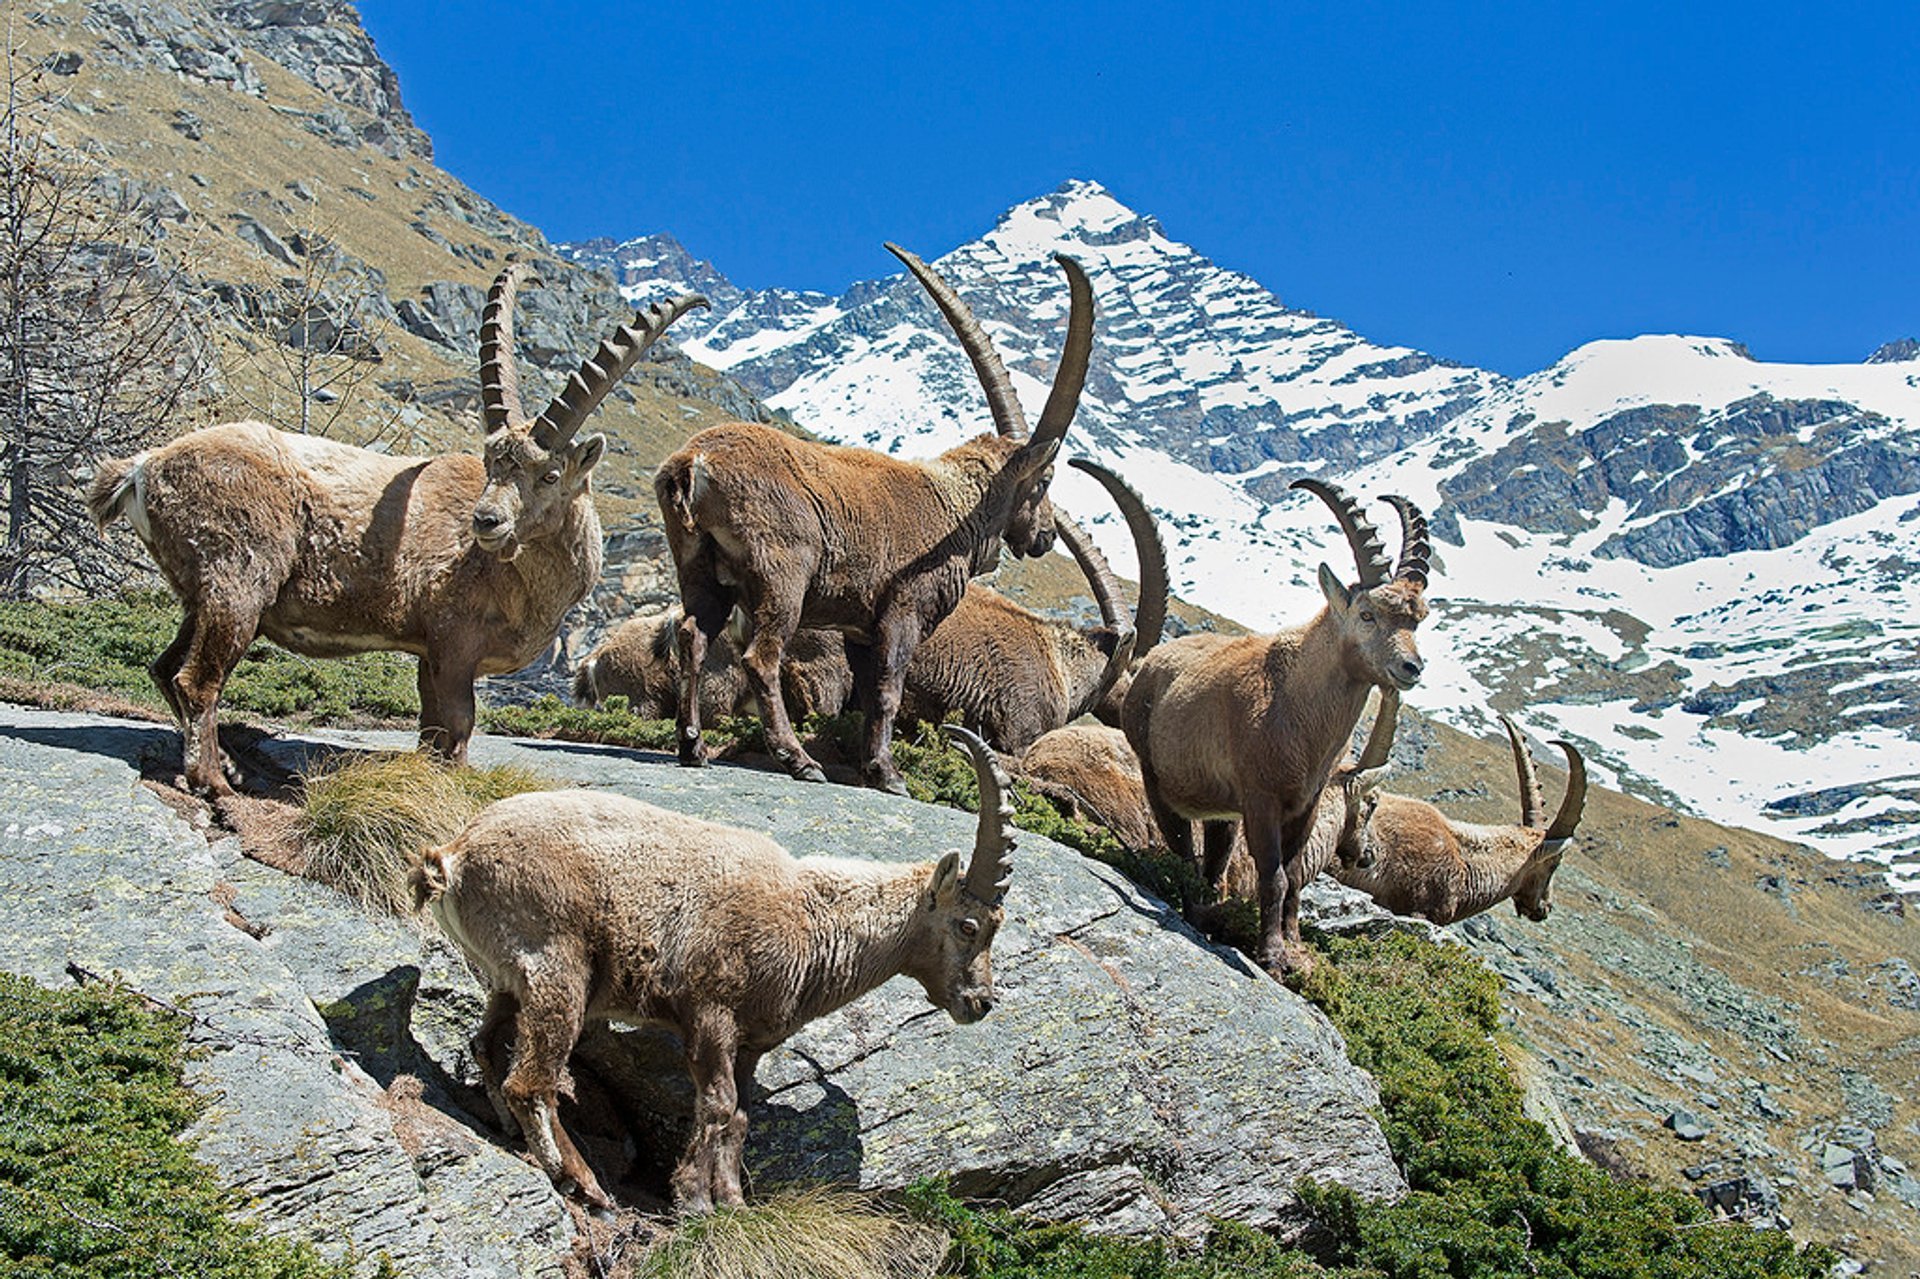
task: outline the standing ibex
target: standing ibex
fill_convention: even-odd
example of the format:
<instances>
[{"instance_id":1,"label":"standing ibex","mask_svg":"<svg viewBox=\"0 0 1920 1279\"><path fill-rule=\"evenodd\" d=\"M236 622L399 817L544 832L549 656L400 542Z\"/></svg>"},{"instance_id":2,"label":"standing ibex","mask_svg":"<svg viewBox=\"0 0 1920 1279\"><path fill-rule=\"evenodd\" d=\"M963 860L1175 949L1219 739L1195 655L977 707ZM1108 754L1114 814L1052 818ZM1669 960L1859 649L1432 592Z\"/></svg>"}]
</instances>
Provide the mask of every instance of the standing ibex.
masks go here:
<instances>
[{"instance_id":1,"label":"standing ibex","mask_svg":"<svg viewBox=\"0 0 1920 1279\"><path fill-rule=\"evenodd\" d=\"M573 438L586 418L638 357L681 314L705 300L687 295L653 307L602 343L537 419L529 420L521 404L512 338L514 294L530 268L518 263L501 272L490 292L480 329L485 457L397 457L247 422L204 428L148 452L102 463L87 498L97 522L125 516L186 610L176 637L148 670L183 731L186 783L196 791L231 794L217 747L217 703L225 681L258 634L300 654L326 657L395 649L420 655L421 741L455 762L463 760L475 722L474 679L522 668L547 650L564 615L598 580L602 535L590 490L590 473L603 454L604 436Z\"/></svg>"},{"instance_id":2,"label":"standing ibex","mask_svg":"<svg viewBox=\"0 0 1920 1279\"><path fill-rule=\"evenodd\" d=\"M1370 894L1378 904L1397 914L1423 916L1437 924L1448 924L1475 915L1511 897L1518 915L1535 922L1544 921L1551 911L1550 884L1581 817L1586 791L1585 760L1569 742L1554 740L1568 759L1568 787L1552 823L1544 825L1541 787L1530 753L1516 726L1502 715L1515 763L1521 799L1521 820L1518 826L1468 824L1451 820L1432 804L1392 794L1380 794L1363 821L1360 836L1370 861L1329 867L1342 883Z\"/></svg>"},{"instance_id":3,"label":"standing ibex","mask_svg":"<svg viewBox=\"0 0 1920 1279\"><path fill-rule=\"evenodd\" d=\"M888 245L935 300L966 351L986 391L998 434L978 437L926 462L905 462L876 452L804 441L767 427L737 422L703 430L661 465L654 480L687 614L681 626L682 693L676 727L682 764L705 763L695 674L737 603L749 620L743 662L763 714L769 748L795 777L814 782L826 778L794 733L781 692L780 662L792 635L802 625L842 631L857 693L866 720L863 773L869 784L904 791L890 748L907 667L921 641L957 606L969 578L995 566L1003 541L1016 555L1041 556L1052 545L1053 513L1047 494L1053 459L1076 408L1092 345L1092 289L1074 260L1056 256L1070 282L1069 335L1051 393L1031 440L1009 377L986 335L950 286L910 252Z\"/></svg>"},{"instance_id":4,"label":"standing ibex","mask_svg":"<svg viewBox=\"0 0 1920 1279\"><path fill-rule=\"evenodd\" d=\"M1080 458L1069 464L1094 476L1115 499L1132 533L1141 566L1141 591L1132 627L1122 613L1118 582L1102 554L1077 524L1056 508L1056 531L1086 576L1102 617L1101 626L1084 629L1034 613L979 583L970 583L957 607L916 648L905 679L903 713L935 722L956 711L999 751L1020 752L1041 735L1090 712L1117 719L1118 701L1112 690L1123 687L1129 663L1158 642L1166 614L1167 578L1163 547L1145 502L1113 472Z\"/></svg>"},{"instance_id":5,"label":"standing ibex","mask_svg":"<svg viewBox=\"0 0 1920 1279\"><path fill-rule=\"evenodd\" d=\"M1291 879L1315 822L1318 800L1337 755L1353 731L1371 687L1411 689L1422 671L1413 632L1425 615L1429 549L1424 516L1404 498L1389 497L1400 517L1404 543L1398 567L1390 567L1377 536L1354 501L1330 483L1303 479L1294 484L1320 496L1333 510L1356 557L1359 585L1348 588L1326 563L1318 571L1326 606L1308 623L1265 636L1190 635L1168 642L1139 664L1123 708L1123 728L1140 761L1149 803L1170 849L1180 857L1192 856L1191 819L1207 822L1203 873L1217 884L1232 846L1232 818L1240 818L1259 881L1262 962L1275 976L1310 963L1298 933L1298 885Z\"/></svg>"},{"instance_id":6,"label":"standing ibex","mask_svg":"<svg viewBox=\"0 0 1920 1279\"><path fill-rule=\"evenodd\" d=\"M684 612L677 607L630 619L610 631L577 666L572 691L578 704L596 707L609 697L624 696L631 714L646 719L673 718L680 698L681 676L678 655L678 628ZM782 661L782 682L788 714L796 722L812 714L838 714L851 696L851 679L841 635L829 630L803 629L796 631ZM760 713L729 629L709 646L701 674L699 694L702 720Z\"/></svg>"},{"instance_id":7,"label":"standing ibex","mask_svg":"<svg viewBox=\"0 0 1920 1279\"><path fill-rule=\"evenodd\" d=\"M963 1025L979 1020L993 1005L990 946L1001 923L1014 846L1008 780L982 742L954 725L946 729L972 756L981 798L974 853L963 872L958 851L906 868L833 858L796 859L767 837L607 794L545 791L502 800L485 810L449 845L426 853L412 875L413 892L472 963L492 994L472 1046L490 1096L523 1133L532 1156L557 1184L603 1210L611 1203L559 1122L556 1102L568 1058L588 1017L662 1022L679 1032L695 1088L694 1132L672 1178L673 1200L682 1213L741 1203L747 1101L758 1060L808 1022L838 1009L898 974L918 980L932 1004ZM500 1060L509 1024L514 1030L510 1069Z\"/></svg>"}]
</instances>

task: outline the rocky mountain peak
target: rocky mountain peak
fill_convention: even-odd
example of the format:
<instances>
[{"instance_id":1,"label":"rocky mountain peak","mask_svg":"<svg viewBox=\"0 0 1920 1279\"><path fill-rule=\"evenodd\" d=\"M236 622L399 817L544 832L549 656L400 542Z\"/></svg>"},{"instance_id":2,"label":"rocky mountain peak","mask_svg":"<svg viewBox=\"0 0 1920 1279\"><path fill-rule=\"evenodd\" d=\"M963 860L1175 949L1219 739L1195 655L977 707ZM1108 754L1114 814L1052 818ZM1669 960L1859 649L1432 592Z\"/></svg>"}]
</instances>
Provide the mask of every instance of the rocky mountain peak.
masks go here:
<instances>
[{"instance_id":1,"label":"rocky mountain peak","mask_svg":"<svg viewBox=\"0 0 1920 1279\"><path fill-rule=\"evenodd\" d=\"M1907 337L1885 343L1874 351L1865 362L1871 364L1920 361L1920 339Z\"/></svg>"}]
</instances>

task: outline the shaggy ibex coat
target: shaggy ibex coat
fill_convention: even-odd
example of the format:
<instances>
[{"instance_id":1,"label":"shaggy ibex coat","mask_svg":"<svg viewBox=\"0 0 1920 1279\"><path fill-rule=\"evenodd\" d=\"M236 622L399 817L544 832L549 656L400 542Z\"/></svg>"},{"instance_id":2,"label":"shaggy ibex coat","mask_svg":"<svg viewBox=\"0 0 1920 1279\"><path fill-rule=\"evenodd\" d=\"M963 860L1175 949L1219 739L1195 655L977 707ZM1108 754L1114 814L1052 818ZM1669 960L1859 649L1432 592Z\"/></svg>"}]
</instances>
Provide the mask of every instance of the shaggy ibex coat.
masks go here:
<instances>
[{"instance_id":1,"label":"shaggy ibex coat","mask_svg":"<svg viewBox=\"0 0 1920 1279\"><path fill-rule=\"evenodd\" d=\"M934 298L974 363L1000 432L965 443L928 462L906 462L870 451L804 441L770 428L740 422L703 430L661 465L655 483L687 613L681 629L682 692L676 729L682 763L704 763L695 673L737 604L749 621L743 661L764 717L769 748L795 777L820 782L825 774L803 749L783 705L780 666L787 644L801 625L842 631L866 730L863 770L867 782L896 791L905 788L890 753L892 730L908 665L921 642L957 606L969 578L994 567L1003 543L1017 555L1044 555L1053 539L1053 512L1047 496L1053 458L1075 411L1091 348L1092 294L1081 267L1061 256L1070 286L1069 336L1052 392L1031 440L1009 378L984 332L949 286L913 255L889 245Z\"/></svg>"},{"instance_id":2,"label":"shaggy ibex coat","mask_svg":"<svg viewBox=\"0 0 1920 1279\"><path fill-rule=\"evenodd\" d=\"M576 668L573 695L580 705L597 706L611 696L627 697L631 714L648 720L674 717L682 688L677 643L683 611L676 606L657 613L630 619L610 631ZM808 628L796 631L782 661L782 685L789 717L797 722L812 714L838 714L851 698L852 684L842 639L838 632ZM699 693L702 721L733 715L759 715L759 705L750 687L730 631L724 631L709 647L701 674Z\"/></svg>"},{"instance_id":3,"label":"shaggy ibex coat","mask_svg":"<svg viewBox=\"0 0 1920 1279\"><path fill-rule=\"evenodd\" d=\"M1569 772L1567 790L1552 823L1545 823L1539 779L1524 739L1510 720L1501 715L1511 745L1521 796L1521 820L1518 826L1472 824L1454 821L1429 803L1383 792L1366 814L1358 835L1368 859L1329 867L1339 881L1369 894L1381 905L1397 914L1423 916L1439 925L1474 916L1511 897L1518 915L1533 921L1544 921L1551 911L1550 884L1581 818L1586 790L1584 759L1569 742L1554 740L1566 756Z\"/></svg>"},{"instance_id":4,"label":"shaggy ibex coat","mask_svg":"<svg viewBox=\"0 0 1920 1279\"><path fill-rule=\"evenodd\" d=\"M979 583L969 584L957 608L917 647L906 674L903 713L936 723L955 711L1000 751L1020 752L1041 735L1092 711L1117 721L1116 687L1122 689L1130 661L1157 644L1164 625L1168 590L1164 550L1145 502L1114 473L1081 458L1069 464L1094 476L1116 500L1133 536L1141 567L1141 596L1131 626L1123 614L1118 581L1101 553L1078 525L1056 509L1056 531L1086 576L1102 617L1101 626L1084 629L1032 612Z\"/></svg>"},{"instance_id":5,"label":"shaggy ibex coat","mask_svg":"<svg viewBox=\"0 0 1920 1279\"><path fill-rule=\"evenodd\" d=\"M1376 534L1353 501L1329 483L1303 479L1295 483L1321 497L1334 511L1356 556L1360 582L1350 588L1324 563L1318 574L1327 605L1306 624L1265 636L1191 635L1167 642L1140 663L1123 707L1122 726L1140 761L1149 803L1170 849L1178 856L1192 856L1191 820L1207 822L1204 873L1210 882L1219 882L1232 846L1232 819L1239 818L1258 875L1263 964L1276 975L1310 962L1299 938L1297 864L1307 848L1320 795L1339 751L1345 748L1372 687L1411 689L1422 671L1413 633L1426 614L1427 546L1425 518L1405 498L1389 497L1401 517L1404 545L1398 566L1390 568Z\"/></svg>"},{"instance_id":6,"label":"shaggy ibex coat","mask_svg":"<svg viewBox=\"0 0 1920 1279\"><path fill-rule=\"evenodd\" d=\"M426 853L412 874L413 891L478 971L492 994L472 1047L489 1093L525 1136L531 1155L556 1182L602 1210L611 1204L557 1118L557 1100L567 1060L588 1017L672 1026L683 1042L696 1096L693 1135L671 1181L675 1205L685 1213L741 1202L746 1108L758 1059L808 1022L837 1009L899 974L919 981L933 1005L964 1025L985 1016L994 1001L989 949L1000 924L1014 846L1007 780L985 746L961 728L947 727L972 756L982 794L975 849L963 871L960 853L903 867L827 858L795 859L765 836L673 813L621 796L577 791L524 794L489 806L449 845ZM514 1030L511 1063L502 1061L508 1027Z\"/></svg>"},{"instance_id":7,"label":"shaggy ibex coat","mask_svg":"<svg viewBox=\"0 0 1920 1279\"><path fill-rule=\"evenodd\" d=\"M421 744L462 761L475 722L474 678L517 670L546 652L565 613L586 594L601 570L602 539L588 478L604 452L604 436L574 438L582 422L650 343L700 298L687 296L651 308L605 341L536 420L521 406L512 335L513 296L528 268L516 264L500 274L490 293L481 328L485 456L396 457L248 422L205 428L131 458L105 461L87 495L97 522L126 518L186 610L176 638L148 669L183 732L186 782L204 794L230 794L217 743L217 703L227 677L259 634L304 655L327 657L396 649L420 655Z\"/></svg>"}]
</instances>

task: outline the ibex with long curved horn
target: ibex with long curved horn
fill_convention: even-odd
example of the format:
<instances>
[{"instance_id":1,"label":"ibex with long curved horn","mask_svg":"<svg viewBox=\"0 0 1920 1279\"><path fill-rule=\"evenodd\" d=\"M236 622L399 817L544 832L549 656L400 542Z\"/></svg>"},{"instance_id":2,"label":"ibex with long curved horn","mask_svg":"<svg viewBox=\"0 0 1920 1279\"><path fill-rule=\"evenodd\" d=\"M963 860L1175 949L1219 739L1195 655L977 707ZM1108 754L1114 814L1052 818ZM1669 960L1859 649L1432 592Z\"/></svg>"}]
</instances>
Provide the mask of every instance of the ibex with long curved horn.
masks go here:
<instances>
[{"instance_id":1,"label":"ibex with long curved horn","mask_svg":"<svg viewBox=\"0 0 1920 1279\"><path fill-rule=\"evenodd\" d=\"M1259 882L1263 964L1276 976L1311 963L1299 940L1297 865L1307 848L1323 788L1364 707L1370 687L1411 689L1422 671L1413 632L1425 616L1429 547L1424 516L1405 498L1388 497L1400 516L1404 543L1398 564L1390 566L1376 533L1355 502L1331 484L1305 479L1295 482L1330 505L1355 555L1359 581L1350 588L1324 563L1318 574L1327 605L1305 624L1265 636L1190 635L1165 643L1138 666L1123 708L1122 726L1140 761L1148 799L1168 846L1177 856L1192 856L1191 820L1206 822L1204 872L1210 882L1219 882L1233 844L1233 819L1240 819Z\"/></svg>"},{"instance_id":2,"label":"ibex with long curved horn","mask_svg":"<svg viewBox=\"0 0 1920 1279\"><path fill-rule=\"evenodd\" d=\"M1117 718L1116 685L1122 688L1131 661L1158 641L1166 613L1167 577L1163 547L1144 501L1113 472L1081 458L1069 464L1094 476L1115 499L1133 535L1142 569L1140 598L1131 625L1125 616L1118 582L1102 553L1075 521L1056 508L1056 531L1086 577L1102 618L1100 626L1084 629L1028 610L978 582L969 584L957 608L917 648L906 675L903 711L911 717L937 722L955 711L1001 752L1018 753L1042 735L1092 711Z\"/></svg>"},{"instance_id":3,"label":"ibex with long curved horn","mask_svg":"<svg viewBox=\"0 0 1920 1279\"><path fill-rule=\"evenodd\" d=\"M1474 824L1454 821L1430 803L1392 794L1380 794L1361 824L1360 841L1369 858L1364 866L1354 862L1329 868L1342 883L1370 894L1380 905L1397 914L1422 916L1440 925L1473 916L1511 897L1518 915L1535 922L1544 921L1551 911L1550 884L1582 815L1586 790L1585 760L1569 742L1553 740L1566 756L1569 772L1567 789L1553 821L1546 823L1538 775L1522 734L1505 715L1501 715L1515 762L1521 799L1521 820L1517 826Z\"/></svg>"},{"instance_id":4,"label":"ibex with long curved horn","mask_svg":"<svg viewBox=\"0 0 1920 1279\"><path fill-rule=\"evenodd\" d=\"M585 595L601 571L602 539L588 479L604 450L604 436L574 439L585 418L668 324L705 300L689 295L650 308L604 341L536 420L525 416L513 357L512 312L517 287L530 269L517 263L501 273L490 292L481 328L484 456L396 457L247 421L201 429L146 453L102 463L87 497L97 522L126 517L186 610L177 637L148 669L183 731L186 783L205 794L230 794L217 743L217 704L225 680L258 634L302 655L329 657L376 650L402 650L420 655L421 742L454 761L462 761L475 723L474 679L523 668L546 651L565 613Z\"/></svg>"},{"instance_id":5,"label":"ibex with long curved horn","mask_svg":"<svg viewBox=\"0 0 1920 1279\"><path fill-rule=\"evenodd\" d=\"M769 749L796 778L820 782L826 775L801 747L783 703L780 668L787 644L801 625L843 632L857 697L866 719L863 774L868 783L896 791L905 789L890 748L908 665L922 641L958 605L969 578L995 566L1003 543L1017 555L1041 556L1053 542L1055 518L1047 494L1055 454L1077 406L1092 343L1092 290L1080 265L1059 255L1070 288L1069 335L1049 398L1031 439L1008 375L986 335L951 287L910 252L888 245L934 299L968 355L985 390L997 429L925 462L905 462L872 451L808 442L766 427L739 422L703 430L661 465L655 483L687 613L679 634L682 693L676 729L682 764L704 763L695 673L737 604L749 623L742 658L763 715Z\"/></svg>"},{"instance_id":6,"label":"ibex with long curved horn","mask_svg":"<svg viewBox=\"0 0 1920 1279\"><path fill-rule=\"evenodd\" d=\"M993 1007L990 947L1001 924L1014 847L1009 784L989 749L970 733L945 726L972 758L981 794L975 849L963 871L960 852L905 867L830 858L795 859L766 836L678 814L621 796L581 791L531 793L494 803L447 846L427 852L410 877L415 895L469 959L491 994L472 1048L488 1091L544 1171L598 1209L611 1204L560 1123L556 1102L568 1058L588 1017L667 1023L681 1038L696 1094L693 1136L671 1180L675 1206L685 1213L741 1202L745 1107L759 1058L804 1026L901 974L919 981L932 1004L962 1024L978 1021ZM507 1030L514 1030L510 1065L505 1059Z\"/></svg>"}]
</instances>

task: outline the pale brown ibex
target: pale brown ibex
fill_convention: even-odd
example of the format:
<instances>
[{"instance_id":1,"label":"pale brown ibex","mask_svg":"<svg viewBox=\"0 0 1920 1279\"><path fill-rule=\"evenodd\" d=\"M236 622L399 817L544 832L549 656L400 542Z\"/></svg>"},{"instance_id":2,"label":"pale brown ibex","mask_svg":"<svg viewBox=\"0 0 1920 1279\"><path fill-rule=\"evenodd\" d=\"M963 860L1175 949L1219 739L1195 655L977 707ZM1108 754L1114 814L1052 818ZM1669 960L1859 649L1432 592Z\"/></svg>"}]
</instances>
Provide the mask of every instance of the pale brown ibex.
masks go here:
<instances>
[{"instance_id":1,"label":"pale brown ibex","mask_svg":"<svg viewBox=\"0 0 1920 1279\"><path fill-rule=\"evenodd\" d=\"M1475 915L1511 897L1518 915L1535 922L1544 921L1551 911L1550 884L1581 818L1587 786L1584 759L1569 742L1553 740L1566 756L1569 773L1566 793L1551 823L1545 822L1540 783L1531 755L1519 730L1502 714L1515 763L1521 799L1521 818L1518 826L1472 824L1452 820L1432 804L1394 794L1379 794L1361 823L1360 840L1369 860L1328 867L1341 882L1366 893L1395 914L1422 916L1437 924L1448 924Z\"/></svg>"},{"instance_id":2,"label":"pale brown ibex","mask_svg":"<svg viewBox=\"0 0 1920 1279\"><path fill-rule=\"evenodd\" d=\"M1076 409L1092 342L1092 292L1083 270L1069 258L1056 256L1070 282L1069 334L1051 393L1031 439L1009 377L985 333L949 285L910 252L888 245L933 298L964 347L986 391L998 434L980 436L929 461L906 462L871 451L805 441L768 427L738 422L702 430L658 469L655 482L686 612L680 631L682 686L676 732L682 764L705 763L695 674L737 604L749 621L742 660L763 714L769 750L796 778L822 782L826 775L801 746L784 705L779 666L796 629L811 626L842 631L865 728L863 775L867 783L903 792L890 744L908 665L921 642L957 605L969 579L995 566L1003 542L1016 555L1041 556L1051 547L1054 519L1047 493L1056 452Z\"/></svg>"},{"instance_id":3,"label":"pale brown ibex","mask_svg":"<svg viewBox=\"0 0 1920 1279\"><path fill-rule=\"evenodd\" d=\"M601 434L574 439L582 423L645 349L701 297L685 296L654 306L605 340L537 419L523 412L513 349L513 304L528 267L515 263L496 278L480 329L484 456L397 457L249 422L203 428L145 453L101 464L87 498L97 522L126 517L185 609L177 636L148 670L182 730L186 781L195 791L230 794L217 743L217 704L225 681L258 634L304 656L334 657L378 649L419 654L421 742L454 762L463 760L475 722L474 679L523 668L547 651L564 615L598 580L603 542L589 482L606 444Z\"/></svg>"},{"instance_id":4,"label":"pale brown ibex","mask_svg":"<svg viewBox=\"0 0 1920 1279\"><path fill-rule=\"evenodd\" d=\"M598 707L607 697L627 697L630 714L647 719L674 718L682 688L677 639L683 612L676 606L655 613L629 619L608 633L577 666L572 688L576 703ZM788 715L796 722L814 714L836 714L846 707L853 691L842 638L837 632L808 628L796 631L782 660L782 683ZM701 674L699 694L702 720L760 713L729 628L709 646Z\"/></svg>"},{"instance_id":5,"label":"pale brown ibex","mask_svg":"<svg viewBox=\"0 0 1920 1279\"><path fill-rule=\"evenodd\" d=\"M1315 823L1319 798L1338 754L1349 740L1371 687L1411 689L1422 671L1413 633L1427 613L1428 544L1425 519L1410 501L1389 497L1400 517L1404 547L1394 567L1357 504L1332 484L1306 479L1295 482L1330 505L1354 552L1360 581L1350 588L1323 562L1318 574L1327 605L1305 624L1263 636L1190 635L1165 643L1139 664L1123 708L1123 728L1141 763L1148 800L1171 852L1192 856L1191 820L1206 822L1204 875L1217 884L1233 845L1233 819L1239 818L1258 875L1262 939L1260 961L1276 976L1311 963L1298 932L1298 886L1292 879Z\"/></svg>"},{"instance_id":6,"label":"pale brown ibex","mask_svg":"<svg viewBox=\"0 0 1920 1279\"><path fill-rule=\"evenodd\" d=\"M560 1124L556 1105L568 1058L588 1017L663 1023L678 1031L695 1089L694 1132L671 1180L675 1206L688 1214L742 1201L742 1158L751 1085L758 1060L808 1022L832 1012L900 974L918 980L932 1003L962 1025L982 1018L993 1006L990 947L1001 923L1014 846L1009 782L981 741L951 724L945 730L966 747L976 771L981 799L974 852L963 871L959 852L903 867L832 858L795 859L771 839L607 793L539 792L498 801L446 846L425 853L412 875L413 892L470 960L491 994L472 1047L489 1094L525 1136L531 1155L556 1183L603 1211L611 1202ZM510 1067L501 1060L508 1030L514 1031Z\"/></svg>"},{"instance_id":7,"label":"pale brown ibex","mask_svg":"<svg viewBox=\"0 0 1920 1279\"><path fill-rule=\"evenodd\" d=\"M1163 547L1145 502L1113 472L1081 458L1069 464L1094 476L1115 499L1132 534L1141 566L1141 590L1133 624L1124 617L1118 582L1102 554L1078 524L1056 508L1056 531L1085 574L1101 614L1102 625L1085 629L1032 612L976 581L968 586L957 608L916 648L905 679L903 714L935 722L957 712L998 750L1020 752L1041 735L1091 712L1117 723L1119 698L1113 692L1124 689L1131 661L1158 644L1167 610L1167 575Z\"/></svg>"}]
</instances>

